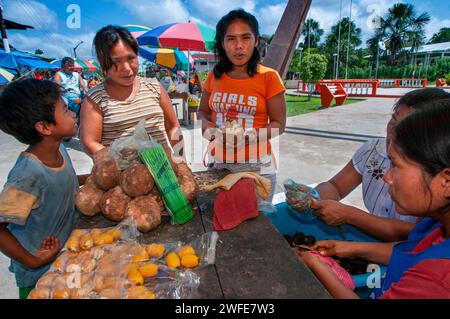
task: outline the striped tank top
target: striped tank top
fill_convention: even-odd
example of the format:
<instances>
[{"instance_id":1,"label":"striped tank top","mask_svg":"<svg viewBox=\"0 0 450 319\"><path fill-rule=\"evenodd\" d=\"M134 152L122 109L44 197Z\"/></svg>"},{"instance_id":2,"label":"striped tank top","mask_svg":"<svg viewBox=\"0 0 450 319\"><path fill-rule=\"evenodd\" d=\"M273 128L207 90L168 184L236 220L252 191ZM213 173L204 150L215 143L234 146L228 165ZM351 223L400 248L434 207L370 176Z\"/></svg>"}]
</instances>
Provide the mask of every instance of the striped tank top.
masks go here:
<instances>
[{"instance_id":1,"label":"striped tank top","mask_svg":"<svg viewBox=\"0 0 450 319\"><path fill-rule=\"evenodd\" d=\"M139 88L135 95L123 101L116 100L110 97L105 88L103 82L88 91L87 95L100 109L103 115L103 125L102 138L101 142L104 146L108 147L118 138L132 135L137 124L144 118L147 134L164 146L168 146L168 140L164 124L164 116L163 111L160 105L160 89L159 82L154 78L144 78L138 77L139 81Z\"/></svg>"}]
</instances>

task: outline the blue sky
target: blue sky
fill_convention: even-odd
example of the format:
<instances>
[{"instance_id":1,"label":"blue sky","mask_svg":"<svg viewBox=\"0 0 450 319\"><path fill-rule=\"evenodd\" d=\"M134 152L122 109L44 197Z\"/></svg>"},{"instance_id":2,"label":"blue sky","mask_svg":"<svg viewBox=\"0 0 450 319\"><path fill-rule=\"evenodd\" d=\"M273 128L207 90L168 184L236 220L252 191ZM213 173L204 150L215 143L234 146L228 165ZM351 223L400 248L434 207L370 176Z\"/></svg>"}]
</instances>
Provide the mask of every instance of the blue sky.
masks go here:
<instances>
[{"instance_id":1,"label":"blue sky","mask_svg":"<svg viewBox=\"0 0 450 319\"><path fill-rule=\"evenodd\" d=\"M193 21L214 27L220 17L232 9L241 7L255 14L260 24L261 33L270 34L274 33L288 1L271 0L157 0L46 0L3 0L4 17L34 26L36 30L22 31L9 31L8 36L12 45L26 51L43 50L46 56L59 58L72 52L72 48L80 41L85 41L77 50L77 56L85 58L92 58L92 52L91 43L96 31L106 24L137 24L153 27L172 22ZM393 4L393 0L353 0L352 18L363 31L363 40L367 39L373 32L370 22L370 17L377 13L384 15ZM431 15L432 19L426 30L428 38L442 27L450 27L450 0L425 0L421 1L401 0L400 2L414 4L418 13L427 12ZM339 0L313 0L308 16L318 20L327 34L332 26L339 20ZM79 28L69 28L67 20L71 13L66 10L71 3L79 6L81 16ZM350 0L342 0L342 16L349 16Z\"/></svg>"}]
</instances>

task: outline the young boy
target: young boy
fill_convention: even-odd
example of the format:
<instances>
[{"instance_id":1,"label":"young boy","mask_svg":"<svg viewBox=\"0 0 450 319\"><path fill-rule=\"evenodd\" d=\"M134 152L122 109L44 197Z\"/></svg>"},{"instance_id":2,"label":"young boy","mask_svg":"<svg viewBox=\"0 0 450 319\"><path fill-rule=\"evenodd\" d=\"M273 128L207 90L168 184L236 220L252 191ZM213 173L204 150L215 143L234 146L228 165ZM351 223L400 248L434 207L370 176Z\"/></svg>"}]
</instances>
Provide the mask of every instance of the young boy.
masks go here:
<instances>
[{"instance_id":1,"label":"young boy","mask_svg":"<svg viewBox=\"0 0 450 319\"><path fill-rule=\"evenodd\" d=\"M80 214L76 211L74 199L79 183L68 154L61 142L62 139L76 135L77 131L76 115L68 109L62 97L63 89L56 83L46 80L27 79L11 83L0 96L0 129L25 144L30 146L19 157L9 174L3 190L0 195L0 251L11 258L10 271L14 272L19 292L19 297L24 300L33 288L40 276L46 272L69 236ZM84 180L85 176L79 178Z\"/></svg>"}]
</instances>

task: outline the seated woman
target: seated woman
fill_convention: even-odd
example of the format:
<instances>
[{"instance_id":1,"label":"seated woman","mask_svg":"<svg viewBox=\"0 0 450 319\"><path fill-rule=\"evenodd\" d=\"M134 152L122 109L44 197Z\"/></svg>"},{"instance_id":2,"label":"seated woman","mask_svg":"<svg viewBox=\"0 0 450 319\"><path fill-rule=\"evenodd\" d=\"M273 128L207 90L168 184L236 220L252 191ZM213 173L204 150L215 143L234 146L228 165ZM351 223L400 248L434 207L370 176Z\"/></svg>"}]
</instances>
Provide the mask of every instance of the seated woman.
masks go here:
<instances>
[{"instance_id":1,"label":"seated woman","mask_svg":"<svg viewBox=\"0 0 450 319\"><path fill-rule=\"evenodd\" d=\"M394 107L392 116L387 126L387 137L369 140L359 148L344 168L328 181L319 184L316 188L321 197L321 201L314 201L312 205L319 217L330 226L338 226L344 224L350 224L371 236L383 241L405 240L416 223L416 217L402 215L397 213L388 191L388 185L384 182L383 178L390 166L390 161L386 152L390 142L394 126L408 114L425 108L428 102L450 98L450 94L441 89L435 88L413 90L400 98ZM362 183L363 199L368 212L339 202Z\"/></svg>"},{"instance_id":2,"label":"seated woman","mask_svg":"<svg viewBox=\"0 0 450 319\"><path fill-rule=\"evenodd\" d=\"M391 167L383 177L388 187L398 214L424 218L413 229L407 241L396 243L365 243L334 241L320 241L312 248L320 251L321 256L335 256L345 258L359 257L379 263L388 265L386 276L381 282L381 287L373 290L372 297L379 298L450 298L450 152L450 99L431 103L427 108L409 115L395 127L393 137L388 150L388 155L392 162ZM321 259L307 252L299 252L300 256L335 298L355 298L358 296L347 288Z\"/></svg>"},{"instance_id":3,"label":"seated woman","mask_svg":"<svg viewBox=\"0 0 450 319\"><path fill-rule=\"evenodd\" d=\"M147 133L167 149L176 144L181 136L179 124L168 95L155 78L142 78L137 76L138 70L138 44L127 29L122 27L109 25L98 31L94 39L94 44L97 56L105 76L105 81L89 90L81 108L81 141L90 156L105 147L110 146L115 139L132 134L136 125L144 119ZM176 148L181 152L182 145Z\"/></svg>"}]
</instances>

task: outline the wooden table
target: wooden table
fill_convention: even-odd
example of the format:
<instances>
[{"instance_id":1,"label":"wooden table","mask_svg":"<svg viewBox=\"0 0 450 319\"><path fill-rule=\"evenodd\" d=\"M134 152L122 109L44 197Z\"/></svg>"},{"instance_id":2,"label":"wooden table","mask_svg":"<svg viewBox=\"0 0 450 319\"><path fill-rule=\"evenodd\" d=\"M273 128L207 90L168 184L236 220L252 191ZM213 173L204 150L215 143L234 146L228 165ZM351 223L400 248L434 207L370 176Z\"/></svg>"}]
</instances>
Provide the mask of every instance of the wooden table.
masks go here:
<instances>
[{"instance_id":1,"label":"wooden table","mask_svg":"<svg viewBox=\"0 0 450 319\"><path fill-rule=\"evenodd\" d=\"M245 222L232 230L219 232L219 238L216 250L216 264L195 271L200 277L200 285L198 290L193 294L192 298L222 299L245 298L255 299L260 298L330 298L329 294L308 268L300 261L282 236L263 213L257 218ZM195 217L189 222L184 225L171 225L168 217L164 217L161 225L156 229L144 235L143 243L180 241L188 242L209 231L214 230L212 223L215 192L202 192L202 185L213 182L224 176L224 172L214 172L209 171L195 174L201 190L197 199L197 203L194 207ZM100 215L93 217L82 217L78 224L78 228L110 227L116 224Z\"/></svg>"}]
</instances>

